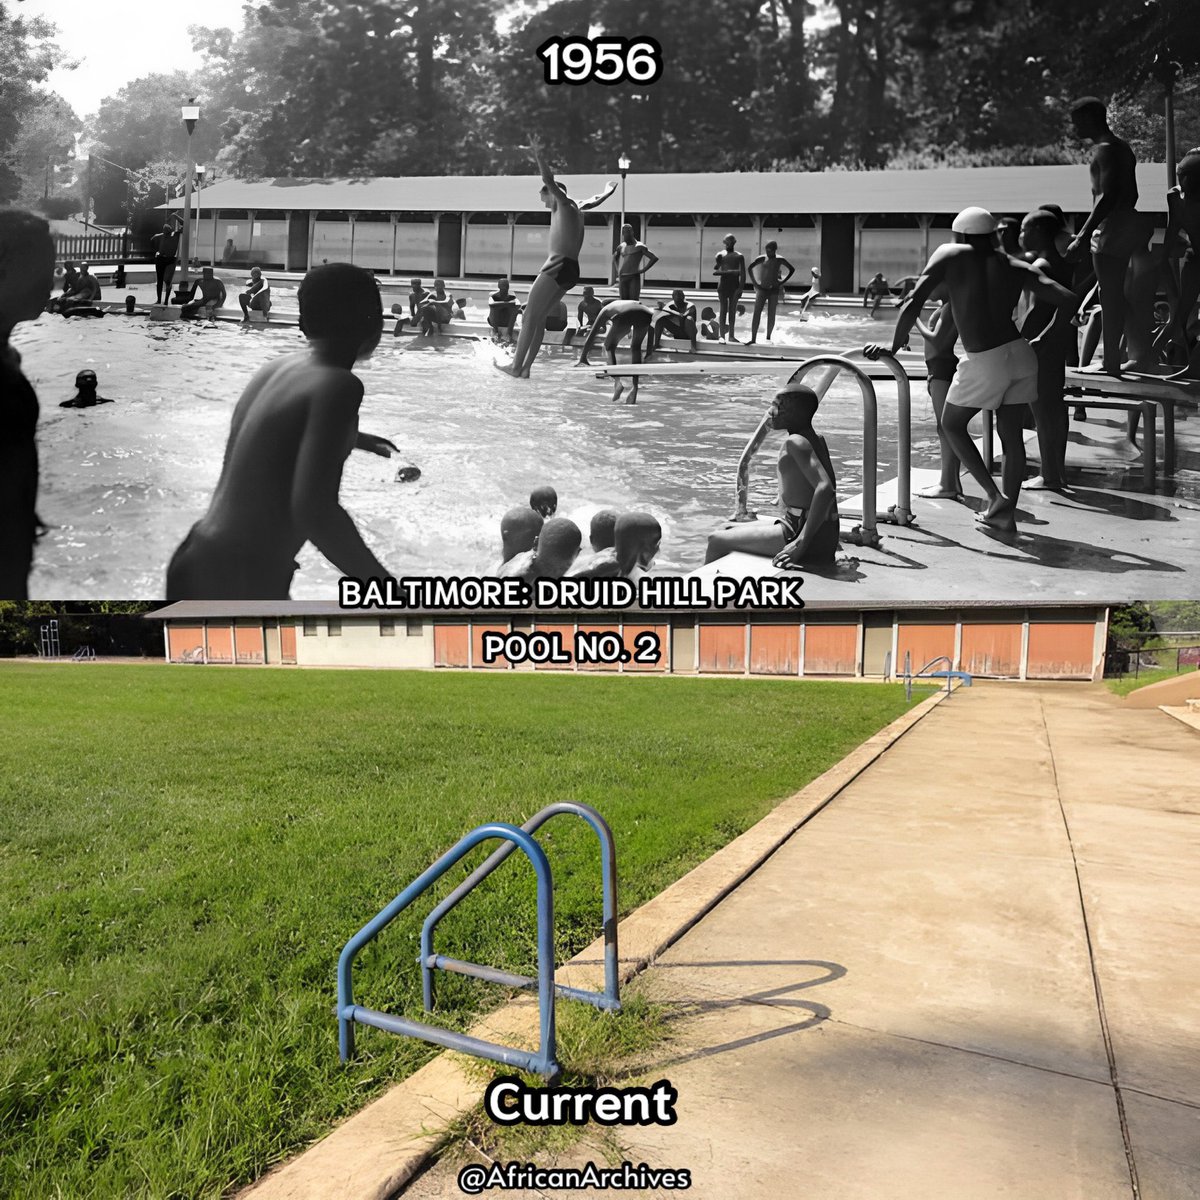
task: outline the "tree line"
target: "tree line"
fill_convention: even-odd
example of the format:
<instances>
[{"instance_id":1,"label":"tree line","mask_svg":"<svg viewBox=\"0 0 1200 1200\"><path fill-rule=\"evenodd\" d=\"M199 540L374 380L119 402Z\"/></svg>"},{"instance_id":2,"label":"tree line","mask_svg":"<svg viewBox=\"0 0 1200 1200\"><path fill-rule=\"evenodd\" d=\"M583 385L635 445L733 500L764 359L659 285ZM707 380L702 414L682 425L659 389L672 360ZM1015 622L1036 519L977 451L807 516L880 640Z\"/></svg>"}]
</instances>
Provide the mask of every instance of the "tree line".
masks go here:
<instances>
[{"instance_id":1,"label":"tree line","mask_svg":"<svg viewBox=\"0 0 1200 1200\"><path fill-rule=\"evenodd\" d=\"M206 65L198 72L149 74L104 100L87 133L98 152L137 173L112 172L92 182L98 212L130 201L148 203L178 175L184 147L178 112L179 100L195 94L205 108L193 149L224 176L491 175L532 169L525 145L534 130L564 172L611 172L622 150L644 171L808 170L1078 161L1082 148L1070 138L1065 106L1083 92L1118 97L1113 123L1146 159L1164 155L1161 78L1169 62L1179 63L1178 129L1183 148L1200 139L1200 24L1191 17L1192 0L1092 0L1073 7L1046 0L732 0L716 6L689 0L569 0L503 9L486 0L274 0L246 8L241 30L191 28ZM665 72L654 85L545 85L535 51L549 36L588 33L655 38L662 46ZM44 34L25 22L28 65L33 78L45 59ZM4 17L0 32L20 27Z\"/></svg>"}]
</instances>

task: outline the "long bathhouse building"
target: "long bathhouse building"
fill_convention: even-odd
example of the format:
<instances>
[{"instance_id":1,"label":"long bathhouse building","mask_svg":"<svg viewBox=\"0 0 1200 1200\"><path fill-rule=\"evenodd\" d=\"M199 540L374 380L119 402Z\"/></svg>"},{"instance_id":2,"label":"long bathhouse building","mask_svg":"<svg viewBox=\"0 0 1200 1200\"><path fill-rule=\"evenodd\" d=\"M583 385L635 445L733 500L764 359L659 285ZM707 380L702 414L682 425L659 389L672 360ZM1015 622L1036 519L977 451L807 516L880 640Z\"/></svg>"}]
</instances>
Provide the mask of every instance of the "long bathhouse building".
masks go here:
<instances>
[{"instance_id":1,"label":"long bathhouse building","mask_svg":"<svg viewBox=\"0 0 1200 1200\"><path fill-rule=\"evenodd\" d=\"M588 231L581 262L583 282L607 283L622 213L660 260L647 276L649 286L716 287L710 268L726 234L734 234L741 251L754 258L771 239L798 270L797 283L807 282L809 268L818 265L826 292L857 293L877 271L891 280L918 273L932 250L950 239L953 215L971 204L1017 218L1047 202L1058 204L1074 228L1093 206L1086 165L1053 166L796 173L633 174L608 202L586 216ZM203 188L194 199L193 254L203 261L298 271L329 261L349 261L386 275L436 275L456 279L533 278L547 256L549 215L538 199L539 178L532 176L223 180ZM1166 224L1166 168L1162 163L1138 166L1140 209ZM562 176L571 196L582 199L602 191L607 179L600 175ZM182 209L182 199L163 207Z\"/></svg>"}]
</instances>

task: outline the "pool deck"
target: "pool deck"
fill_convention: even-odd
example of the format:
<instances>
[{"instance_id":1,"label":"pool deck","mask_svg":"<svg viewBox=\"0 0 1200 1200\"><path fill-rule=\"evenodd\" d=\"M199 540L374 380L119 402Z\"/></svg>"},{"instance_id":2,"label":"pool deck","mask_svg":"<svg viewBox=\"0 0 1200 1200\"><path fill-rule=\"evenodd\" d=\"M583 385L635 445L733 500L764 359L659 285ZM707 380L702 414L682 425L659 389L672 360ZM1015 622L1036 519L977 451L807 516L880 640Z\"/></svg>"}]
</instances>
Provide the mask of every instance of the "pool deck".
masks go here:
<instances>
[{"instance_id":1,"label":"pool deck","mask_svg":"<svg viewBox=\"0 0 1200 1200\"><path fill-rule=\"evenodd\" d=\"M844 544L857 563L825 569L803 568L806 604L864 601L878 603L981 602L1044 604L1073 601L1117 602L1175 598L1194 594L1200 582L1200 502L1171 495L1170 480L1159 494L1140 493L1141 457L1126 441L1123 418L1108 413L1071 426L1068 462L1073 485L1067 493L1022 491L1016 535L998 534L975 520L986 505L971 482L964 501L912 498L915 525L878 524L882 544L877 548ZM783 574L766 559L738 553L693 571L702 580L718 575L740 577ZM876 509L884 512L897 501L895 479L878 488ZM861 507L861 495L840 501L843 533L859 522L844 515ZM915 469L912 474L913 491L937 481L935 470ZM1195 465L1199 445L1186 456Z\"/></svg>"}]
</instances>

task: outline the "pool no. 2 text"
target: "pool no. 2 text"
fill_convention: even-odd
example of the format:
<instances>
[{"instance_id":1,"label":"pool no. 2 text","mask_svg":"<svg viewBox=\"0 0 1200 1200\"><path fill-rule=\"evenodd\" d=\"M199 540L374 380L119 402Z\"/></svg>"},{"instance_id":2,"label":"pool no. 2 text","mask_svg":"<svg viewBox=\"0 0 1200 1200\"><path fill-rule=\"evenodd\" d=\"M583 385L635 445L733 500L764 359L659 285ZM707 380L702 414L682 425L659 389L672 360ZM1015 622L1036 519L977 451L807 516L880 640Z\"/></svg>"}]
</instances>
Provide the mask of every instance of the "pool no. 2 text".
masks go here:
<instances>
[{"instance_id":1,"label":"pool no. 2 text","mask_svg":"<svg viewBox=\"0 0 1200 1200\"><path fill-rule=\"evenodd\" d=\"M568 646L561 631L551 630L534 632L488 632L483 634L481 645L483 664L491 664L502 658L513 664L528 662L536 665L567 666L574 664L657 664L661 658L661 647L659 635L648 630L637 633L631 651L621 636L612 632L587 631L581 630L574 633Z\"/></svg>"}]
</instances>

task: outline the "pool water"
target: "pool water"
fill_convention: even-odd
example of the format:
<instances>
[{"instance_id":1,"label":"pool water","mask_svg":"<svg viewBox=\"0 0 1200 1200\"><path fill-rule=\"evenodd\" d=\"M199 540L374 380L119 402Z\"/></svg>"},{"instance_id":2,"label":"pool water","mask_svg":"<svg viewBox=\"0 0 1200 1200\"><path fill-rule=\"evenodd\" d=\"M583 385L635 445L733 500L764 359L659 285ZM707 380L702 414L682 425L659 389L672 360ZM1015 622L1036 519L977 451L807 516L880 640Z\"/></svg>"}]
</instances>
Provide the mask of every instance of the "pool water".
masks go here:
<instances>
[{"instance_id":1,"label":"pool water","mask_svg":"<svg viewBox=\"0 0 1200 1200\"><path fill-rule=\"evenodd\" d=\"M558 489L561 515L574 516L587 535L587 520L598 507L650 510L664 526L658 569L688 571L702 563L707 535L732 512L737 458L769 402L773 382L762 377L645 380L636 406L611 403L611 383L575 366L572 352L553 348L540 355L530 381L516 381L492 369L492 348L485 343L386 337L375 357L355 368L366 385L360 428L388 437L402 448L399 459L354 452L345 469L341 499L382 561L395 573L480 573L498 557L500 515L544 482ZM267 360L304 346L297 330L201 324L156 325L118 315L84 323L47 315L18 329L13 340L41 399L39 513L52 528L38 547L30 594L47 598L157 598L163 595L165 565L190 525L205 511L219 472L233 406L252 373ZM856 383L843 379L833 385L816 422L828 440L843 497L861 490L861 397ZM781 325L778 341L827 342L846 351L878 336L880 322L834 315ZM307 546L292 591L294 598L333 598L338 571ZM913 464L936 462L936 427L922 384L913 388ZM880 480L896 474L895 387L880 383ZM86 365L98 373L101 394L118 402L86 410L61 409L58 403L74 394L73 376ZM752 470L751 507L770 508L776 491L770 441ZM397 467L412 461L423 473L416 484L396 482Z\"/></svg>"}]
</instances>

